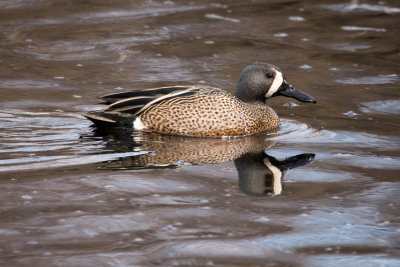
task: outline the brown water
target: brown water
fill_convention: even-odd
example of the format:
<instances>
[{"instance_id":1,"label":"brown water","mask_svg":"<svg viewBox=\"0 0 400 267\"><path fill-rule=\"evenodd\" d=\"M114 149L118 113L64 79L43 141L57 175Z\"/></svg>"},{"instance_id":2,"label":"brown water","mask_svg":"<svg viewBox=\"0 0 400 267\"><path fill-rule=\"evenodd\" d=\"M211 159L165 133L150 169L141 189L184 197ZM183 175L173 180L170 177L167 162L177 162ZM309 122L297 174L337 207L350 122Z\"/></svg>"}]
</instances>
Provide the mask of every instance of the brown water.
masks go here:
<instances>
[{"instance_id":1,"label":"brown water","mask_svg":"<svg viewBox=\"0 0 400 267\"><path fill-rule=\"evenodd\" d=\"M396 1L261 1L120 1L1 0L0 9L0 266L270 266L285 265L308 266L400 266L399 218L400 120L399 66L400 58L400 3ZM233 92L237 77L243 67L255 61L269 62L282 68L293 85L318 99L317 105L299 103L287 98L274 98L268 102L282 118L281 128L277 132L236 139L199 139L124 132L97 132L79 113L99 108L98 97L109 93L167 85L203 83ZM303 153L315 153L315 159L309 154L289 159L291 169L285 173L282 188L267 163L283 164L282 160Z\"/></svg>"}]
</instances>

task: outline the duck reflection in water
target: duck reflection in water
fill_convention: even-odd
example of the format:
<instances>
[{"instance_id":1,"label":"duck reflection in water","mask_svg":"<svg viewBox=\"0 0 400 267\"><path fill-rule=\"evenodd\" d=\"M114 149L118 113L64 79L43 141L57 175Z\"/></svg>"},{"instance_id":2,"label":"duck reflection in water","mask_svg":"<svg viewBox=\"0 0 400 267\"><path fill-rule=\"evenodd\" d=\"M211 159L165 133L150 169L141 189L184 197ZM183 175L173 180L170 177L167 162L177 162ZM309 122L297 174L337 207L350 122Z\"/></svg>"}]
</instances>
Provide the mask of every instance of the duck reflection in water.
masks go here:
<instances>
[{"instance_id":1,"label":"duck reflection in water","mask_svg":"<svg viewBox=\"0 0 400 267\"><path fill-rule=\"evenodd\" d=\"M249 152L234 160L234 163L238 172L239 183L239 187L242 192L249 195L280 195L283 190L283 177L286 171L294 168L308 165L314 160L315 154L309 153L298 154L298 155L289 157L284 160L278 160L262 151L257 153Z\"/></svg>"},{"instance_id":2,"label":"duck reflection in water","mask_svg":"<svg viewBox=\"0 0 400 267\"><path fill-rule=\"evenodd\" d=\"M245 137L224 139L216 138L198 138L179 136L164 135L156 133L127 132L119 131L103 131L95 131L96 136L101 136L105 142L106 148L119 153L135 151L148 152L140 155L120 158L115 160L100 163L100 168L120 170L125 169L142 169L175 168L184 165L198 165L223 163L233 160L237 170L239 179L239 187L242 192L249 195L278 195L282 193L283 187L283 177L287 170L308 165L314 160L315 154L305 153L279 160L265 153L267 149L273 146L275 142L268 139L270 135L263 133Z\"/></svg>"}]
</instances>

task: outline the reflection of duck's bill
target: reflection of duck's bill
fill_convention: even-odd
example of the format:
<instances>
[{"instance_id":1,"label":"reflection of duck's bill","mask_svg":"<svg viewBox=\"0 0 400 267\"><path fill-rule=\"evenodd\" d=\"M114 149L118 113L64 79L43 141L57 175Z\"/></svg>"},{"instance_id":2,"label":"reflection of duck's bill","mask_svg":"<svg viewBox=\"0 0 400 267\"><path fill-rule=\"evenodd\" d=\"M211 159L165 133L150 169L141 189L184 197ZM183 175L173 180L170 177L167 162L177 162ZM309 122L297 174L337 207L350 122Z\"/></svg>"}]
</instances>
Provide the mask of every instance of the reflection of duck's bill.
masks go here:
<instances>
[{"instance_id":1,"label":"reflection of duck's bill","mask_svg":"<svg viewBox=\"0 0 400 267\"><path fill-rule=\"evenodd\" d=\"M314 153L302 153L304 154L300 154L290 157L286 158L285 160L279 161L272 157L268 157L271 159L272 164L276 166L278 168L284 173L285 172L289 169L297 168L298 167L305 166L314 161L315 155Z\"/></svg>"}]
</instances>

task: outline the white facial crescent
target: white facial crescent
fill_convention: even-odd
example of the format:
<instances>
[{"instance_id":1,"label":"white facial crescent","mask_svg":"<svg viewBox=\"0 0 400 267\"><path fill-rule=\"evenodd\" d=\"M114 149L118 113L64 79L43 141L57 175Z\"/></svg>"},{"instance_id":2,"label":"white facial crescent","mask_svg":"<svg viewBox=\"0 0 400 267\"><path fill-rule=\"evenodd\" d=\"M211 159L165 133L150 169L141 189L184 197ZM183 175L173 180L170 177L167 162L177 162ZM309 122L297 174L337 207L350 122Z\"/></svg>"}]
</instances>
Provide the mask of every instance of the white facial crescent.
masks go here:
<instances>
[{"instance_id":1,"label":"white facial crescent","mask_svg":"<svg viewBox=\"0 0 400 267\"><path fill-rule=\"evenodd\" d=\"M272 84L270 88L266 94L265 97L268 98L272 96L281 86L283 82L283 76L281 72L275 69L274 69L276 73L275 77Z\"/></svg>"}]
</instances>

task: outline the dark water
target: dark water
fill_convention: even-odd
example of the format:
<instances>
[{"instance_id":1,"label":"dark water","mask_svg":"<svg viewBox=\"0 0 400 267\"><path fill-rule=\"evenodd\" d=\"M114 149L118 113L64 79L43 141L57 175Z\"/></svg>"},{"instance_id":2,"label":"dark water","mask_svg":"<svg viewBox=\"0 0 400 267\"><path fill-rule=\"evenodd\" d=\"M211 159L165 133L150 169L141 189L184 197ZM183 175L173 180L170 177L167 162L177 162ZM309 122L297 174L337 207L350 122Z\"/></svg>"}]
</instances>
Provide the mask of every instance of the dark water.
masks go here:
<instances>
[{"instance_id":1,"label":"dark water","mask_svg":"<svg viewBox=\"0 0 400 267\"><path fill-rule=\"evenodd\" d=\"M400 266L399 196L400 160L400 95L399 91L400 41L400 5L398 1L155 1L118 1L1 0L0 8L0 266L267 266ZM126 90L180 84L202 83L232 91L242 67L256 61L269 62L282 68L294 86L314 96L319 102L315 105L295 103L286 98L273 98L268 102L282 118L282 126L277 132L232 139L199 139L124 132L97 132L79 113L101 107L96 103L101 95ZM285 171L282 184L276 171Z\"/></svg>"}]
</instances>

